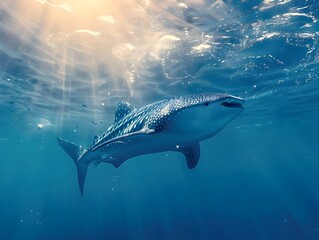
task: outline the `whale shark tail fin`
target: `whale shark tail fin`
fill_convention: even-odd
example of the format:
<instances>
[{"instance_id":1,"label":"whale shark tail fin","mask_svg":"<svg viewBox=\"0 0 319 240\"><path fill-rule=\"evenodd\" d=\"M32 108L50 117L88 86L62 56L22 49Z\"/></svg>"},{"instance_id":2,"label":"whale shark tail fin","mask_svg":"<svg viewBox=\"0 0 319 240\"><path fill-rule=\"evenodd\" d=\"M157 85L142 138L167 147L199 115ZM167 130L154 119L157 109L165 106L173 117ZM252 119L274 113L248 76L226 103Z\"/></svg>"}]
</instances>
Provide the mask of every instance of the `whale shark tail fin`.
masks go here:
<instances>
[{"instance_id":1,"label":"whale shark tail fin","mask_svg":"<svg viewBox=\"0 0 319 240\"><path fill-rule=\"evenodd\" d=\"M89 162L84 161L80 161L85 150L82 146L67 141L57 137L59 145L63 148L63 149L74 161L77 168L78 177L78 181L81 194L83 196L84 183L85 181L87 171L89 164Z\"/></svg>"}]
</instances>

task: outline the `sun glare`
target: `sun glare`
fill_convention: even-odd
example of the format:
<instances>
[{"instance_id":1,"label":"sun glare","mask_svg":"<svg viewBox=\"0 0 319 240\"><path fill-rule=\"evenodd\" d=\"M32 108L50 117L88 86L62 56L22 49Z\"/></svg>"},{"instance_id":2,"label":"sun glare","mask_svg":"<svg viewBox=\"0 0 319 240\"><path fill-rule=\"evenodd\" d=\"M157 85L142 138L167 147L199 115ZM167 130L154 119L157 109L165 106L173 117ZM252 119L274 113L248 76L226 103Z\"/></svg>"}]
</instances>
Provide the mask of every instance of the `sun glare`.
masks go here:
<instances>
[{"instance_id":1,"label":"sun glare","mask_svg":"<svg viewBox=\"0 0 319 240\"><path fill-rule=\"evenodd\" d=\"M150 30L150 20L148 15L145 10L146 4L142 5L138 2L125 0L117 1L95 0L86 1L72 0L59 1L47 0L36 0L28 6L24 5L21 9L20 16L30 22L39 26L39 33L41 39L45 39L46 44L53 50L53 54L61 65L73 65L71 71L80 67L90 75L93 86L101 81L99 74L101 68L107 69L107 75L113 79L116 86L117 80L129 77L128 71L132 56L137 44L143 44L147 34ZM66 66L60 66L64 75L71 70ZM129 85L132 81L127 82ZM63 87L67 86L63 83Z\"/></svg>"},{"instance_id":2,"label":"sun glare","mask_svg":"<svg viewBox=\"0 0 319 240\"><path fill-rule=\"evenodd\" d=\"M8 26L15 36L18 32L23 46L33 46L31 54L37 58L36 67L42 70L41 80L52 85L51 95L57 96L54 92L62 90L62 97L57 104L69 107L61 109L62 114L68 111L79 91L85 98L84 102L101 107L101 103L114 106L114 102L107 103L106 98L115 101L116 96L139 97L138 85L144 85L145 78L137 73L138 70L143 74L147 74L148 69L144 70L146 63L153 61L160 65L164 54L181 41L181 36L178 31L168 29L166 22L182 25L178 18L164 9L173 8L185 10L187 6L172 0L168 0L160 3L147 0L61 0L35 0L31 1L23 0L18 3L13 2L6 3L6 8L17 21Z\"/></svg>"}]
</instances>

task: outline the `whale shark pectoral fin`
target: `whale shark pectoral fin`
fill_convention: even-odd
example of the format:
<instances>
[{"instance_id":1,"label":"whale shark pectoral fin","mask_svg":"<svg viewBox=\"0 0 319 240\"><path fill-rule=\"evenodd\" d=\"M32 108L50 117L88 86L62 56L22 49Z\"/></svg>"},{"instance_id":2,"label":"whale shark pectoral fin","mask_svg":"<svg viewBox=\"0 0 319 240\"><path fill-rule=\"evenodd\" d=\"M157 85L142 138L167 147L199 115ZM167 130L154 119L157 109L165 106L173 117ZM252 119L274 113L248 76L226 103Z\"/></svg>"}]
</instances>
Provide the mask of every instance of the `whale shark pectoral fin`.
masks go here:
<instances>
[{"instance_id":1,"label":"whale shark pectoral fin","mask_svg":"<svg viewBox=\"0 0 319 240\"><path fill-rule=\"evenodd\" d=\"M200 154L200 148L199 143L197 143L192 145L181 149L180 152L183 153L186 159L188 168L191 169L195 168L199 160Z\"/></svg>"}]
</instances>

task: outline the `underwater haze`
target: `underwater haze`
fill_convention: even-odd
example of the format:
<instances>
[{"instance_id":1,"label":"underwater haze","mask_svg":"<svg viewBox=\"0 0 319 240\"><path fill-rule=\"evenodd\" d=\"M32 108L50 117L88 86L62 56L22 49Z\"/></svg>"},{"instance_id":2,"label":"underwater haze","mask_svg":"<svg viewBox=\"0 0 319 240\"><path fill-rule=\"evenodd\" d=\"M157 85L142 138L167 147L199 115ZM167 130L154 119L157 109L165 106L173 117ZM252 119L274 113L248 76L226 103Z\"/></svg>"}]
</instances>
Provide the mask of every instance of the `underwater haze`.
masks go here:
<instances>
[{"instance_id":1,"label":"underwater haze","mask_svg":"<svg viewBox=\"0 0 319 240\"><path fill-rule=\"evenodd\" d=\"M319 240L319 0L187 0L183 1L169 0L0 0L0 240L85 239L121 239L222 240L226 239L253 240L262 239ZM213 138L201 142L201 157L195 169L188 169L184 156L176 151L144 155L128 160L117 169L109 163L89 167L83 197L79 192L76 168L72 160L57 143L58 136L86 147L90 146L95 136L103 134L114 121L114 112L118 103L123 100L138 108L156 101L177 96L209 92L228 93L245 99L245 111Z\"/></svg>"}]
</instances>

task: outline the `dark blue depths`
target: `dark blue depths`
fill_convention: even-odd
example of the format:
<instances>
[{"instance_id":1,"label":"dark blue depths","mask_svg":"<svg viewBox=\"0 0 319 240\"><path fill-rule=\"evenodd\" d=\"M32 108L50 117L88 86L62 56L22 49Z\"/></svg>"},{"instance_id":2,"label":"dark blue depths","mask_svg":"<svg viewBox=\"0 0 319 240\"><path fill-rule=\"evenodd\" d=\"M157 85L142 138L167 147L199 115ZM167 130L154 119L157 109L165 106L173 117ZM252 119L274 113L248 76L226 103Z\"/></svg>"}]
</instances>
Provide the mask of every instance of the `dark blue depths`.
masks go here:
<instances>
[{"instance_id":1,"label":"dark blue depths","mask_svg":"<svg viewBox=\"0 0 319 240\"><path fill-rule=\"evenodd\" d=\"M252 127L242 130L235 128L231 125L214 138L201 144L202 149L200 162L196 169L188 171L183 156L178 153L163 153L143 156L130 160L117 169L110 165L105 165L89 169L85 196L81 198L77 186L76 171L72 162L57 146L54 132L42 131L32 136L21 136L19 126L15 126L15 133L7 132L8 139L1 142L0 221L0 239L319 239L319 191L317 185L319 181L318 131L312 127L313 121L304 122L282 122L274 126ZM26 140L20 141L21 137Z\"/></svg>"}]
</instances>

